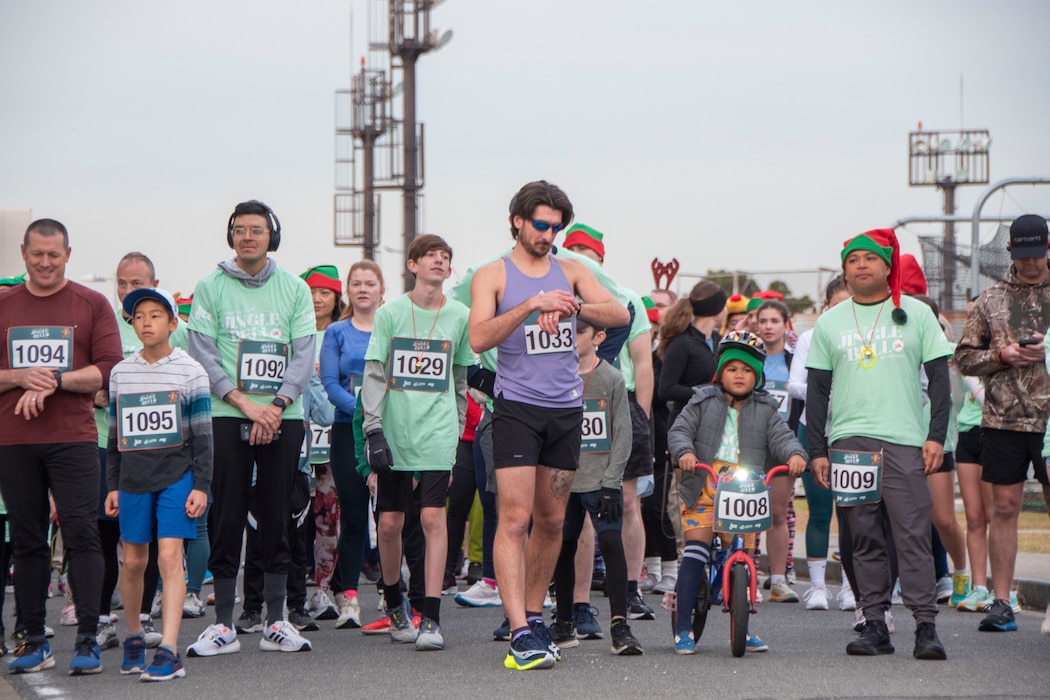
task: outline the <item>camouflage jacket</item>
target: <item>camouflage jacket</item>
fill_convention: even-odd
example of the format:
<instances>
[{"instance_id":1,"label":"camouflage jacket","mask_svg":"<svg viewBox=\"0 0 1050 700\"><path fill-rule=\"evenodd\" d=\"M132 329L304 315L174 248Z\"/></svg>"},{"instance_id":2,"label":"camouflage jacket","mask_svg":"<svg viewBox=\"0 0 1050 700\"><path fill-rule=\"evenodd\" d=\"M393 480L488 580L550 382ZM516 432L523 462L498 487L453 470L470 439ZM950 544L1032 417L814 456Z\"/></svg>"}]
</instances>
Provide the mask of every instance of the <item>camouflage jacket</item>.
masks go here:
<instances>
[{"instance_id":1,"label":"camouflage jacket","mask_svg":"<svg viewBox=\"0 0 1050 700\"><path fill-rule=\"evenodd\" d=\"M1005 430L1043 433L1046 429L1050 403L1050 376L1044 363L1040 362L1024 367L1008 366L999 360L999 351L1006 346L1037 333L1046 333L1050 327L1050 278L1036 285L1019 282L1012 266L1005 278L980 294L966 322L955 352L955 361L963 375L980 377L985 385L985 398L982 427Z\"/></svg>"}]
</instances>

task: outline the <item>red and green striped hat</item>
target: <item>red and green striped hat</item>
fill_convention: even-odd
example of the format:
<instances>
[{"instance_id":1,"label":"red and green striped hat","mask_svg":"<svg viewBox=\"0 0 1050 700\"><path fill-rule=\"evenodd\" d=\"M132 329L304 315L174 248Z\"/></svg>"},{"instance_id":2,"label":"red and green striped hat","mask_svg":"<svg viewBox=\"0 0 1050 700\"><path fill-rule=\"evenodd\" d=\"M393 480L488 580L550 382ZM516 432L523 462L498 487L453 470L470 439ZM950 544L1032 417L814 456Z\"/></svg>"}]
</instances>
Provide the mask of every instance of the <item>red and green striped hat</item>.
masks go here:
<instances>
[{"instance_id":1,"label":"red and green striped hat","mask_svg":"<svg viewBox=\"0 0 1050 700\"><path fill-rule=\"evenodd\" d=\"M331 265L320 265L311 268L301 275L311 289L317 288L321 288L333 290L337 294L342 294L342 285L337 268Z\"/></svg>"},{"instance_id":2,"label":"red and green striped hat","mask_svg":"<svg viewBox=\"0 0 1050 700\"><path fill-rule=\"evenodd\" d=\"M574 246L581 245L594 251L603 261L605 256L605 250L603 242L603 234L596 230L586 225L577 223L570 227L566 232L566 238L564 244L564 248L570 248Z\"/></svg>"},{"instance_id":3,"label":"red and green striped hat","mask_svg":"<svg viewBox=\"0 0 1050 700\"><path fill-rule=\"evenodd\" d=\"M178 297L176 301L179 314L190 314L193 301L192 295L187 297Z\"/></svg>"}]
</instances>

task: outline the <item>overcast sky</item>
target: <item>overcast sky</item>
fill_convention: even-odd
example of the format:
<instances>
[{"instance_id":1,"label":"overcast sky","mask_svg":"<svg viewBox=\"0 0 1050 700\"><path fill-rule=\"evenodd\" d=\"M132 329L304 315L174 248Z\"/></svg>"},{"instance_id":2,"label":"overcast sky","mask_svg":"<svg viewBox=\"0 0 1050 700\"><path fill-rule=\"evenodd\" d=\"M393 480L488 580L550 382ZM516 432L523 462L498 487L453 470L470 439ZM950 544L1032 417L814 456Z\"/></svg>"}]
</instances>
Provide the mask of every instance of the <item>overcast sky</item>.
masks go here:
<instances>
[{"instance_id":1,"label":"overcast sky","mask_svg":"<svg viewBox=\"0 0 1050 700\"><path fill-rule=\"evenodd\" d=\"M935 188L908 188L907 137L921 119L927 128L988 128L992 131L991 178L1050 175L1050 2L1035 1L823 3L584 0L449 1L432 11L432 26L455 31L449 45L420 59L418 113L426 128L426 182L421 231L439 233L453 245L457 272L510 246L506 207L512 194L529 179L547 178L568 192L580 220L606 233L607 266L616 278L643 292L652 287L649 260L679 258L684 273L724 267L763 271L836 267L843 238L908 216L940 213L941 195ZM348 87L351 68L366 49L368 16L385 6L380 0L229 1L75 0L3 0L0 4L0 208L56 218L69 225L74 250L69 276L112 272L121 254L137 248L155 259L163 286L186 293L225 256L225 222L235 203L254 197L270 203L284 224L284 243L275 258L298 274L313 264L336 263L343 276L361 249L333 247L334 90ZM1050 187L1015 188L990 199L986 213L1050 213ZM399 251L401 199L393 192L383 197L382 245ZM400 253L383 252L389 296L400 291ZM960 213L970 214L982 186L969 186L956 194ZM919 252L914 234L940 229L914 225L900 235L905 251ZM0 249L0 271L19 267L17 247ZM812 278L778 275L802 293L814 293ZM960 73L964 76L964 112L960 116Z\"/></svg>"}]
</instances>

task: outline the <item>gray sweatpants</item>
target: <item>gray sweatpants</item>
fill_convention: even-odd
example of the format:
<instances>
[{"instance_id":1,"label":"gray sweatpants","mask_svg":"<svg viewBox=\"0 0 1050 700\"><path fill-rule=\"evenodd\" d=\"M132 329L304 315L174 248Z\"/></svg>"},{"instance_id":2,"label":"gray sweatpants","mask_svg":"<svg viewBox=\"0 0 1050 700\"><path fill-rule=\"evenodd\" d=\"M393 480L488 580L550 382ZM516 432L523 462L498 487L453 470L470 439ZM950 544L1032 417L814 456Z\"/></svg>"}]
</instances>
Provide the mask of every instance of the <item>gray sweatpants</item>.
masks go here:
<instances>
[{"instance_id":1,"label":"gray sweatpants","mask_svg":"<svg viewBox=\"0 0 1050 700\"><path fill-rule=\"evenodd\" d=\"M924 469L921 448L903 446L871 438L852 437L837 441L832 447L836 449L863 451L883 451L882 486L882 502L839 508L840 515L847 520L853 544L853 563L857 580L857 599L867 620L881 620L890 605L892 587L883 524L888 519L896 546L902 599L906 607L911 611L916 622L933 622L937 614L935 569L932 555L931 526L932 499Z\"/></svg>"}]
</instances>

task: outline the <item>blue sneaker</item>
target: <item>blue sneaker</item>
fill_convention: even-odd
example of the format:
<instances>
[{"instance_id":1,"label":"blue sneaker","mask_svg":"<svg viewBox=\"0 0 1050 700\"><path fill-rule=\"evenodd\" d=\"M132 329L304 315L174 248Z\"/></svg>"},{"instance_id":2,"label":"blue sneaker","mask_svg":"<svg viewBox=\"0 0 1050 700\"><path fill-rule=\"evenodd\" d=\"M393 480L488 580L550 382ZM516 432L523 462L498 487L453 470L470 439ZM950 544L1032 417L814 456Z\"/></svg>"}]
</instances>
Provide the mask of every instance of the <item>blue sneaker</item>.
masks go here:
<instances>
[{"instance_id":1,"label":"blue sneaker","mask_svg":"<svg viewBox=\"0 0 1050 700\"><path fill-rule=\"evenodd\" d=\"M102 669L100 659L101 650L95 639L89 636L77 637L74 649L74 654L70 664L69 675L80 675L100 673Z\"/></svg>"},{"instance_id":2,"label":"blue sneaker","mask_svg":"<svg viewBox=\"0 0 1050 700\"><path fill-rule=\"evenodd\" d=\"M768 651L769 646L756 635L752 634L748 634L746 641L746 646L745 648L747 652L763 652Z\"/></svg>"},{"instance_id":3,"label":"blue sneaker","mask_svg":"<svg viewBox=\"0 0 1050 700\"><path fill-rule=\"evenodd\" d=\"M141 674L146 670L145 655L146 644L143 637L132 637L128 636L123 643L124 652L123 661L120 671L122 675L129 675L137 673Z\"/></svg>"},{"instance_id":4,"label":"blue sneaker","mask_svg":"<svg viewBox=\"0 0 1050 700\"><path fill-rule=\"evenodd\" d=\"M536 619L528 623L533 635L543 643L547 645L549 651L556 661L561 661L561 656L560 648L554 644L552 635L550 630L542 619Z\"/></svg>"},{"instance_id":5,"label":"blue sneaker","mask_svg":"<svg viewBox=\"0 0 1050 700\"><path fill-rule=\"evenodd\" d=\"M509 651L504 662L505 668L515 670L527 670L552 668L555 664L555 658L550 652L548 646L531 633L525 633L511 642Z\"/></svg>"},{"instance_id":6,"label":"blue sneaker","mask_svg":"<svg viewBox=\"0 0 1050 700\"><path fill-rule=\"evenodd\" d=\"M49 644L45 641L37 643L23 640L14 653L14 658L9 664L9 672L14 673L31 673L54 667L55 663Z\"/></svg>"},{"instance_id":7,"label":"blue sneaker","mask_svg":"<svg viewBox=\"0 0 1050 700\"><path fill-rule=\"evenodd\" d=\"M1011 605L1007 600L999 599L995 599L992 603L986 616L979 625L979 631L990 632L995 632L1016 631L1018 628Z\"/></svg>"},{"instance_id":8,"label":"blue sneaker","mask_svg":"<svg viewBox=\"0 0 1050 700\"><path fill-rule=\"evenodd\" d=\"M504 616L503 622L500 627L493 631L494 641L510 641L511 636L511 632L508 618Z\"/></svg>"},{"instance_id":9,"label":"blue sneaker","mask_svg":"<svg viewBox=\"0 0 1050 700\"><path fill-rule=\"evenodd\" d=\"M140 681L154 682L165 681L186 676L181 659L177 653L160 646L155 654L152 663L140 677Z\"/></svg>"},{"instance_id":10,"label":"blue sneaker","mask_svg":"<svg viewBox=\"0 0 1050 700\"><path fill-rule=\"evenodd\" d=\"M693 638L692 630L684 634L680 633L675 635L675 653L681 655L691 655L696 653L696 644Z\"/></svg>"},{"instance_id":11,"label":"blue sneaker","mask_svg":"<svg viewBox=\"0 0 1050 700\"><path fill-rule=\"evenodd\" d=\"M573 608L573 619L576 629L577 638L582 639L603 639L603 633L600 625L596 622L594 609L587 603L574 603Z\"/></svg>"}]
</instances>

